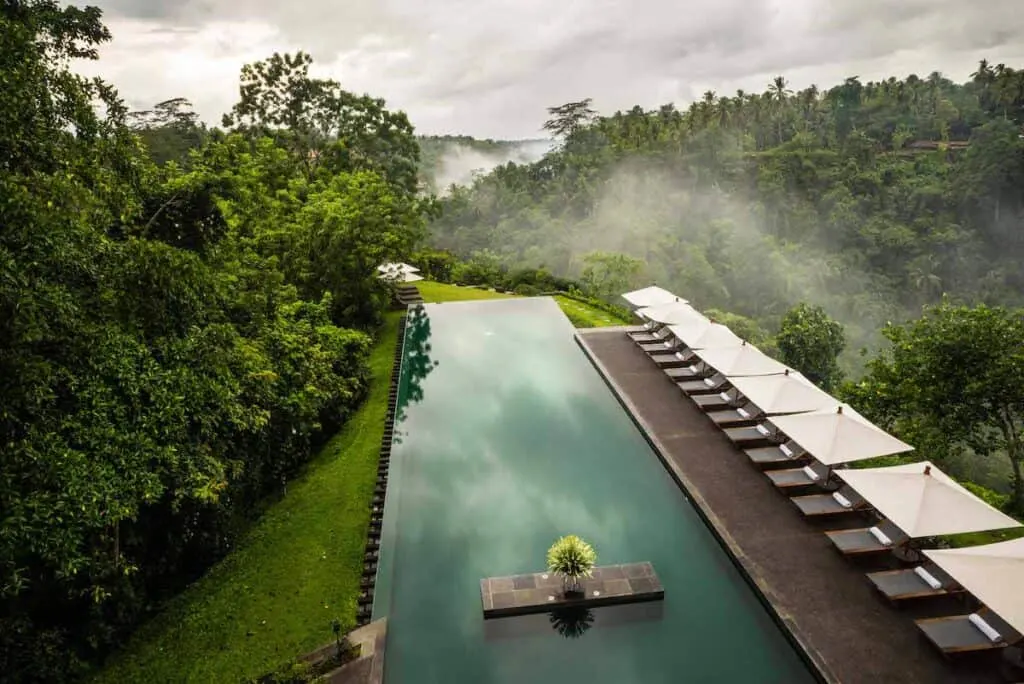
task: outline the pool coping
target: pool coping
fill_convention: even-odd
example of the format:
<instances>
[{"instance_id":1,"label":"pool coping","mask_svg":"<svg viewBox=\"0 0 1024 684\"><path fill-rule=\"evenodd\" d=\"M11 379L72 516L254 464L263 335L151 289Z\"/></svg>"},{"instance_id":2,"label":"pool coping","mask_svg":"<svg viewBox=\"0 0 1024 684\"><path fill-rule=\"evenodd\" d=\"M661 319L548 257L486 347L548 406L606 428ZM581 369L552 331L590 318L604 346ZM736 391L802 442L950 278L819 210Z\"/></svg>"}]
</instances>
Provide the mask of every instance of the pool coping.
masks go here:
<instances>
[{"instance_id":1,"label":"pool coping","mask_svg":"<svg viewBox=\"0 0 1024 684\"><path fill-rule=\"evenodd\" d=\"M667 455L667 450L631 400L614 379L608 369L592 350L584 337L588 331L605 333L630 330L633 326L615 326L601 328L581 329L574 332L574 340L631 419L685 496L693 502L694 508L725 551L727 556L747 583L777 625L816 679L824 684L841 684L839 679L817 651L810 646L795 623L780 611L770 597L770 589L758 578L756 573L746 560L746 556L696 488L674 462Z\"/></svg>"}]
</instances>

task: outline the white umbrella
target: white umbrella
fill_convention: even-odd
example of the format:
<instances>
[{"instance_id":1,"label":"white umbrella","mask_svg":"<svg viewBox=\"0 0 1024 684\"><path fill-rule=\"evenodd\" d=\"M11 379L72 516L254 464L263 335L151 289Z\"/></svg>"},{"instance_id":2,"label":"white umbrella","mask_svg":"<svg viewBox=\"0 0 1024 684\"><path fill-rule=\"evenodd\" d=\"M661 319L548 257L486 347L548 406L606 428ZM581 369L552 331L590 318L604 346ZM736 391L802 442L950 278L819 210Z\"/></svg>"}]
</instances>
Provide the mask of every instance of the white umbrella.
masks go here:
<instances>
[{"instance_id":1,"label":"white umbrella","mask_svg":"<svg viewBox=\"0 0 1024 684\"><path fill-rule=\"evenodd\" d=\"M962 586L1018 632L1024 634L1024 592L1020 586L1024 573L1024 538L984 545L954 549L925 550L924 554Z\"/></svg>"},{"instance_id":2,"label":"white umbrella","mask_svg":"<svg viewBox=\"0 0 1024 684\"><path fill-rule=\"evenodd\" d=\"M772 417L769 422L823 464L829 466L911 451L913 447L890 435L870 422L846 404L836 405L834 398L831 408L805 413Z\"/></svg>"},{"instance_id":3,"label":"white umbrella","mask_svg":"<svg viewBox=\"0 0 1024 684\"><path fill-rule=\"evenodd\" d=\"M744 341L733 332L727 326L704 319L695 319L686 323L674 325L669 325L669 331L689 348L695 350L709 348L719 348L738 347L743 345Z\"/></svg>"},{"instance_id":4,"label":"white umbrella","mask_svg":"<svg viewBox=\"0 0 1024 684\"><path fill-rule=\"evenodd\" d=\"M721 348L708 348L695 350L696 355L707 365L729 378L740 376L784 374L788 367L766 355L755 346L747 342L742 342L740 346Z\"/></svg>"},{"instance_id":5,"label":"white umbrella","mask_svg":"<svg viewBox=\"0 0 1024 684\"><path fill-rule=\"evenodd\" d=\"M401 272L408 273L416 273L420 271L418 268L403 262L392 262L383 264L377 267L377 270L383 273Z\"/></svg>"},{"instance_id":6,"label":"white umbrella","mask_svg":"<svg viewBox=\"0 0 1024 684\"><path fill-rule=\"evenodd\" d=\"M1022 526L1019 522L1001 512L971 493L928 461L881 468L835 471L839 476L862 497L873 505L877 511L911 538L916 538L1003 529Z\"/></svg>"},{"instance_id":7,"label":"white umbrella","mask_svg":"<svg viewBox=\"0 0 1024 684\"><path fill-rule=\"evenodd\" d=\"M378 275L379 278L393 282L403 283L406 282L414 282L424 280L424 278L416 273L400 270L383 272Z\"/></svg>"},{"instance_id":8,"label":"white umbrella","mask_svg":"<svg viewBox=\"0 0 1024 684\"><path fill-rule=\"evenodd\" d=\"M731 379L731 383L735 389L767 415L784 414L792 414L834 408L838 401L819 388L797 371L788 371L781 375L750 376Z\"/></svg>"},{"instance_id":9,"label":"white umbrella","mask_svg":"<svg viewBox=\"0 0 1024 684\"><path fill-rule=\"evenodd\" d=\"M691 321L695 322L708 321L701 313L688 304L681 302L673 302L666 304L641 308L636 311L637 315L644 319L663 324L678 324Z\"/></svg>"},{"instance_id":10,"label":"white umbrella","mask_svg":"<svg viewBox=\"0 0 1024 684\"><path fill-rule=\"evenodd\" d=\"M651 286L623 294L622 296L629 304L635 308L639 308L655 306L672 303L688 303L687 301L668 291L656 286Z\"/></svg>"}]
</instances>

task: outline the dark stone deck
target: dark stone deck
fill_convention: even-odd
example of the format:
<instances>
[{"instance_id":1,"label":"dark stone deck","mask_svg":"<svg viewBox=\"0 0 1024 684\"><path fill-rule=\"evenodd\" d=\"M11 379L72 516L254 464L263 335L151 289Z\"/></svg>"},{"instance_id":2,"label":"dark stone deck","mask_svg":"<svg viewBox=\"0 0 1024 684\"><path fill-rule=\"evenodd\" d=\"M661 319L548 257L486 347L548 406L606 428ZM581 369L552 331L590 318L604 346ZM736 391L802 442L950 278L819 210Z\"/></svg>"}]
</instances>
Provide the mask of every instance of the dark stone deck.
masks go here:
<instances>
[{"instance_id":1,"label":"dark stone deck","mask_svg":"<svg viewBox=\"0 0 1024 684\"><path fill-rule=\"evenodd\" d=\"M578 331L577 341L655 449L663 463L701 513L765 603L824 681L873 684L921 682L931 684L962 682L976 684L1007 681L998 654L947 662L919 633L913 618L966 612L964 604L932 600L895 610L874 591L864 573L892 561L877 558L872 565L843 558L821 531L843 527L837 520L824 525L805 520L785 495L779 492L654 363L618 327ZM854 514L846 526L857 526L865 521Z\"/></svg>"},{"instance_id":2,"label":"dark stone deck","mask_svg":"<svg viewBox=\"0 0 1024 684\"><path fill-rule=\"evenodd\" d=\"M580 594L565 594L562 590L562 580L552 573L539 573L502 577L485 578L480 581L484 619L546 612L563 608L591 607L660 600L664 598L664 590L651 564L645 562L639 563L594 567L593 577L582 581Z\"/></svg>"}]
</instances>

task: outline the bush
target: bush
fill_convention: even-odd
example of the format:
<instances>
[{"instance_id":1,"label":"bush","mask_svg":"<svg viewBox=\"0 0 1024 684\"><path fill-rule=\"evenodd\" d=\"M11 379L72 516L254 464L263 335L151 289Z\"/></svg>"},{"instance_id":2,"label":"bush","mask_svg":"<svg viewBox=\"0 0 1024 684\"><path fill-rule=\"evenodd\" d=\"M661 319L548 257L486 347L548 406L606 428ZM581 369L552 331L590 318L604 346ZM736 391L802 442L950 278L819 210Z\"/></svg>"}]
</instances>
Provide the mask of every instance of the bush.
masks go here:
<instances>
[{"instance_id":1,"label":"bush","mask_svg":"<svg viewBox=\"0 0 1024 684\"><path fill-rule=\"evenodd\" d=\"M971 482L964 481L960 483L966 489L986 503L999 510L1004 511L1008 509L1011 498L1009 495L1002 494L981 485Z\"/></svg>"},{"instance_id":2,"label":"bush","mask_svg":"<svg viewBox=\"0 0 1024 684\"><path fill-rule=\"evenodd\" d=\"M592 546L576 535L567 535L557 540L550 548L547 554L547 566L550 571L562 576L570 590L578 588L578 583L581 578L591 576L597 559L596 553Z\"/></svg>"}]
</instances>

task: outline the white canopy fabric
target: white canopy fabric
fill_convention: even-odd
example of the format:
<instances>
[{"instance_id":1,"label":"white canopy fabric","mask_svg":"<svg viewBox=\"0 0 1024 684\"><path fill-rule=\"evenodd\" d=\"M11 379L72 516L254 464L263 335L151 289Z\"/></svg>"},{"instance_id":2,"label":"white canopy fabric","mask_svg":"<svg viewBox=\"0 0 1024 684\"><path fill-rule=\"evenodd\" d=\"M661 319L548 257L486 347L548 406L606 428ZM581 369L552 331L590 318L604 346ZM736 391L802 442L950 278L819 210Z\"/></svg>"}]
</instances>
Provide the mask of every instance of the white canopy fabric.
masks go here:
<instances>
[{"instance_id":1,"label":"white canopy fabric","mask_svg":"<svg viewBox=\"0 0 1024 684\"><path fill-rule=\"evenodd\" d=\"M797 371L790 371L780 375L750 376L742 376L731 379L731 383L736 390L766 414L770 415L781 414L791 414L832 409L838 404L837 400L819 388Z\"/></svg>"},{"instance_id":2,"label":"white canopy fabric","mask_svg":"<svg viewBox=\"0 0 1024 684\"><path fill-rule=\"evenodd\" d=\"M768 421L787 437L797 443L819 462L829 466L911 451L913 447L890 435L870 422L846 404L839 404L834 398L830 407L810 412L772 417Z\"/></svg>"},{"instance_id":3,"label":"white canopy fabric","mask_svg":"<svg viewBox=\"0 0 1024 684\"><path fill-rule=\"evenodd\" d=\"M399 261L394 263L386 263L376 267L379 273L378 277L382 279L394 282L412 282L424 280L423 276L418 275L419 269L411 265Z\"/></svg>"},{"instance_id":4,"label":"white canopy fabric","mask_svg":"<svg viewBox=\"0 0 1024 684\"><path fill-rule=\"evenodd\" d=\"M999 511L968 491L928 461L881 468L835 471L839 476L882 515L912 538L945 535L1020 527L1021 523Z\"/></svg>"},{"instance_id":5,"label":"white canopy fabric","mask_svg":"<svg viewBox=\"0 0 1024 684\"><path fill-rule=\"evenodd\" d=\"M642 318L664 324L680 324L690 322L699 323L703 322L709 323L708 319L687 303L680 301L638 309L636 313Z\"/></svg>"},{"instance_id":6,"label":"white canopy fabric","mask_svg":"<svg viewBox=\"0 0 1024 684\"><path fill-rule=\"evenodd\" d=\"M790 368L768 356L752 344L745 342L738 346L719 348L708 348L695 350L696 355L706 364L727 377L782 374Z\"/></svg>"},{"instance_id":7,"label":"white canopy fabric","mask_svg":"<svg viewBox=\"0 0 1024 684\"><path fill-rule=\"evenodd\" d=\"M1024 591L1021 587L1021 580L1024 576L1024 538L984 545L954 549L925 550L924 554L946 572L964 588L996 613L1019 633L1024 634Z\"/></svg>"},{"instance_id":8,"label":"white canopy fabric","mask_svg":"<svg viewBox=\"0 0 1024 684\"><path fill-rule=\"evenodd\" d=\"M632 307L639 308L657 306L662 304L677 303L687 304L689 302L662 288L655 286L651 286L623 294L622 296Z\"/></svg>"},{"instance_id":9,"label":"white canopy fabric","mask_svg":"<svg viewBox=\"0 0 1024 684\"><path fill-rule=\"evenodd\" d=\"M403 262L392 262L383 264L377 267L377 270L383 273L403 272L406 273L416 273L420 271L418 268Z\"/></svg>"},{"instance_id":10,"label":"white canopy fabric","mask_svg":"<svg viewBox=\"0 0 1024 684\"><path fill-rule=\"evenodd\" d=\"M669 326L669 331L689 348L695 350L710 348L719 348L738 347L743 345L744 341L726 326L722 324L712 322L706 319L695 319L688 322Z\"/></svg>"}]
</instances>

